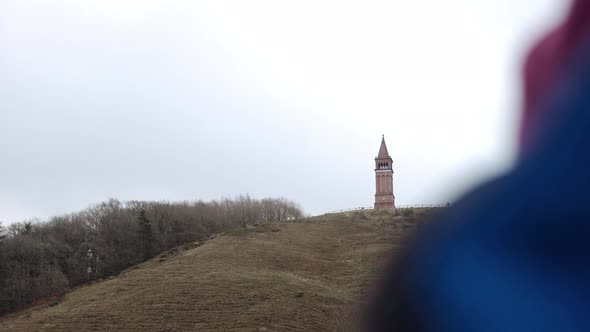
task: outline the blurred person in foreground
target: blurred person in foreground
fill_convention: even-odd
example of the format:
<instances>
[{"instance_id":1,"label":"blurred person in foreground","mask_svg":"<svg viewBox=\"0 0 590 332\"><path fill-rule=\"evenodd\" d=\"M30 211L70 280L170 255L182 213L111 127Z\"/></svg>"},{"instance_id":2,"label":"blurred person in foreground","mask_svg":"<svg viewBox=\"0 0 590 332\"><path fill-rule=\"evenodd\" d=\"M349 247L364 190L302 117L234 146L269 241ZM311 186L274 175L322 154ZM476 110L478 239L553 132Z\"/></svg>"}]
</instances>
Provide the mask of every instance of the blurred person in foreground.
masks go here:
<instances>
[{"instance_id":1,"label":"blurred person in foreground","mask_svg":"<svg viewBox=\"0 0 590 332\"><path fill-rule=\"evenodd\" d=\"M370 306L366 319L366 329L372 331L590 331L590 0L575 0L565 21L538 43L528 55L524 68L524 108L522 120L518 161L508 173L480 186L463 197L413 239L403 254L395 260Z\"/></svg>"}]
</instances>

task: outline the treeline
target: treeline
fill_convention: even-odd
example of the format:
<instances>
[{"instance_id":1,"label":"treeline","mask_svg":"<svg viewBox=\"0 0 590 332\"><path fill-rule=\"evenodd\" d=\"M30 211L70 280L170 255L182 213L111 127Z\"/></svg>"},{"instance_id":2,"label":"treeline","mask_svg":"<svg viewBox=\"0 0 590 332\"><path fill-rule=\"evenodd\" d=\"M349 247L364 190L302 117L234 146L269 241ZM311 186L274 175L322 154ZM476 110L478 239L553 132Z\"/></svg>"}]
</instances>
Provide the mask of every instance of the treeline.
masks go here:
<instances>
[{"instance_id":1,"label":"treeline","mask_svg":"<svg viewBox=\"0 0 590 332\"><path fill-rule=\"evenodd\" d=\"M79 212L51 218L43 222L22 222L3 227L0 223L0 315L23 308L38 299L64 291L69 288L96 279L115 274L132 265L139 263L160 253L184 243L203 239L214 233L237 227L258 223L293 220L303 217L302 209L296 204L286 199L253 199L248 196L241 196L235 199L206 202L201 201L180 203L131 201L123 202L113 199L96 205Z\"/></svg>"}]
</instances>

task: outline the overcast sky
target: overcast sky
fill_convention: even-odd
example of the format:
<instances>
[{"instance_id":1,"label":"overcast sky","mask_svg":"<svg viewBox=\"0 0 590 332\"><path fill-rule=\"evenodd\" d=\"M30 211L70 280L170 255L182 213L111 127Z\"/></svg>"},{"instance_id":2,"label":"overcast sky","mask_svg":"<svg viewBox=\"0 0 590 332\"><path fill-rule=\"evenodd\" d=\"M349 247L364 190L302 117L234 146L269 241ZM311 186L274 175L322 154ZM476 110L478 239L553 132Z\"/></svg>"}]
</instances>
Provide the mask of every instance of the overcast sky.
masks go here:
<instances>
[{"instance_id":1,"label":"overcast sky","mask_svg":"<svg viewBox=\"0 0 590 332\"><path fill-rule=\"evenodd\" d=\"M519 67L526 50L538 35L563 15L565 0L298 1L221 1L0 0L0 219L9 222L76 211L111 197L123 200L207 200L247 193L255 197L282 196L298 201L310 215L338 209L373 205L374 185L373 161L384 133L394 164L394 188L397 204L424 204L446 202L476 182L509 166L514 156L514 142L519 99Z\"/></svg>"}]
</instances>

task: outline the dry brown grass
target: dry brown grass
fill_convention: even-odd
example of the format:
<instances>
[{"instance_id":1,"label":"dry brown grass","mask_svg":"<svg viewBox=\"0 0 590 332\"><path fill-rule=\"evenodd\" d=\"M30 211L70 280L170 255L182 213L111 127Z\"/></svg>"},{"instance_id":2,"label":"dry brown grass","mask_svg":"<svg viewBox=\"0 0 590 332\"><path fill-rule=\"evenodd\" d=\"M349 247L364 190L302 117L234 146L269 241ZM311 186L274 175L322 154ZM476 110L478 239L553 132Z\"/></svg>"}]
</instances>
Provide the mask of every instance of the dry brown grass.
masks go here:
<instances>
[{"instance_id":1,"label":"dry brown grass","mask_svg":"<svg viewBox=\"0 0 590 332\"><path fill-rule=\"evenodd\" d=\"M267 225L238 230L217 236L201 244L186 246L157 257L110 279L83 286L65 295L59 303L36 307L0 321L0 331L212 331L337 331L349 329L354 325L354 308L359 302L383 264L383 259L400 241L401 236L411 227L406 217L394 216L391 212L367 211L310 218L299 222Z\"/></svg>"}]
</instances>

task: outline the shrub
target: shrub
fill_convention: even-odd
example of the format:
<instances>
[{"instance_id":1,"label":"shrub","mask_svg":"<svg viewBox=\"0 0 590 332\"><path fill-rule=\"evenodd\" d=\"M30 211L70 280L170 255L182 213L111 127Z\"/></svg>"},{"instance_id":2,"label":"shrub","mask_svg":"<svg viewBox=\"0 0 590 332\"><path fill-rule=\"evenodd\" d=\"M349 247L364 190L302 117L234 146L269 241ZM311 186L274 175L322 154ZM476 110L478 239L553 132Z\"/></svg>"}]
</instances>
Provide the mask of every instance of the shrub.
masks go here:
<instances>
[{"instance_id":1,"label":"shrub","mask_svg":"<svg viewBox=\"0 0 590 332\"><path fill-rule=\"evenodd\" d=\"M402 214L405 218L406 217L414 216L415 212L413 208L405 208L400 210L402 210Z\"/></svg>"}]
</instances>

